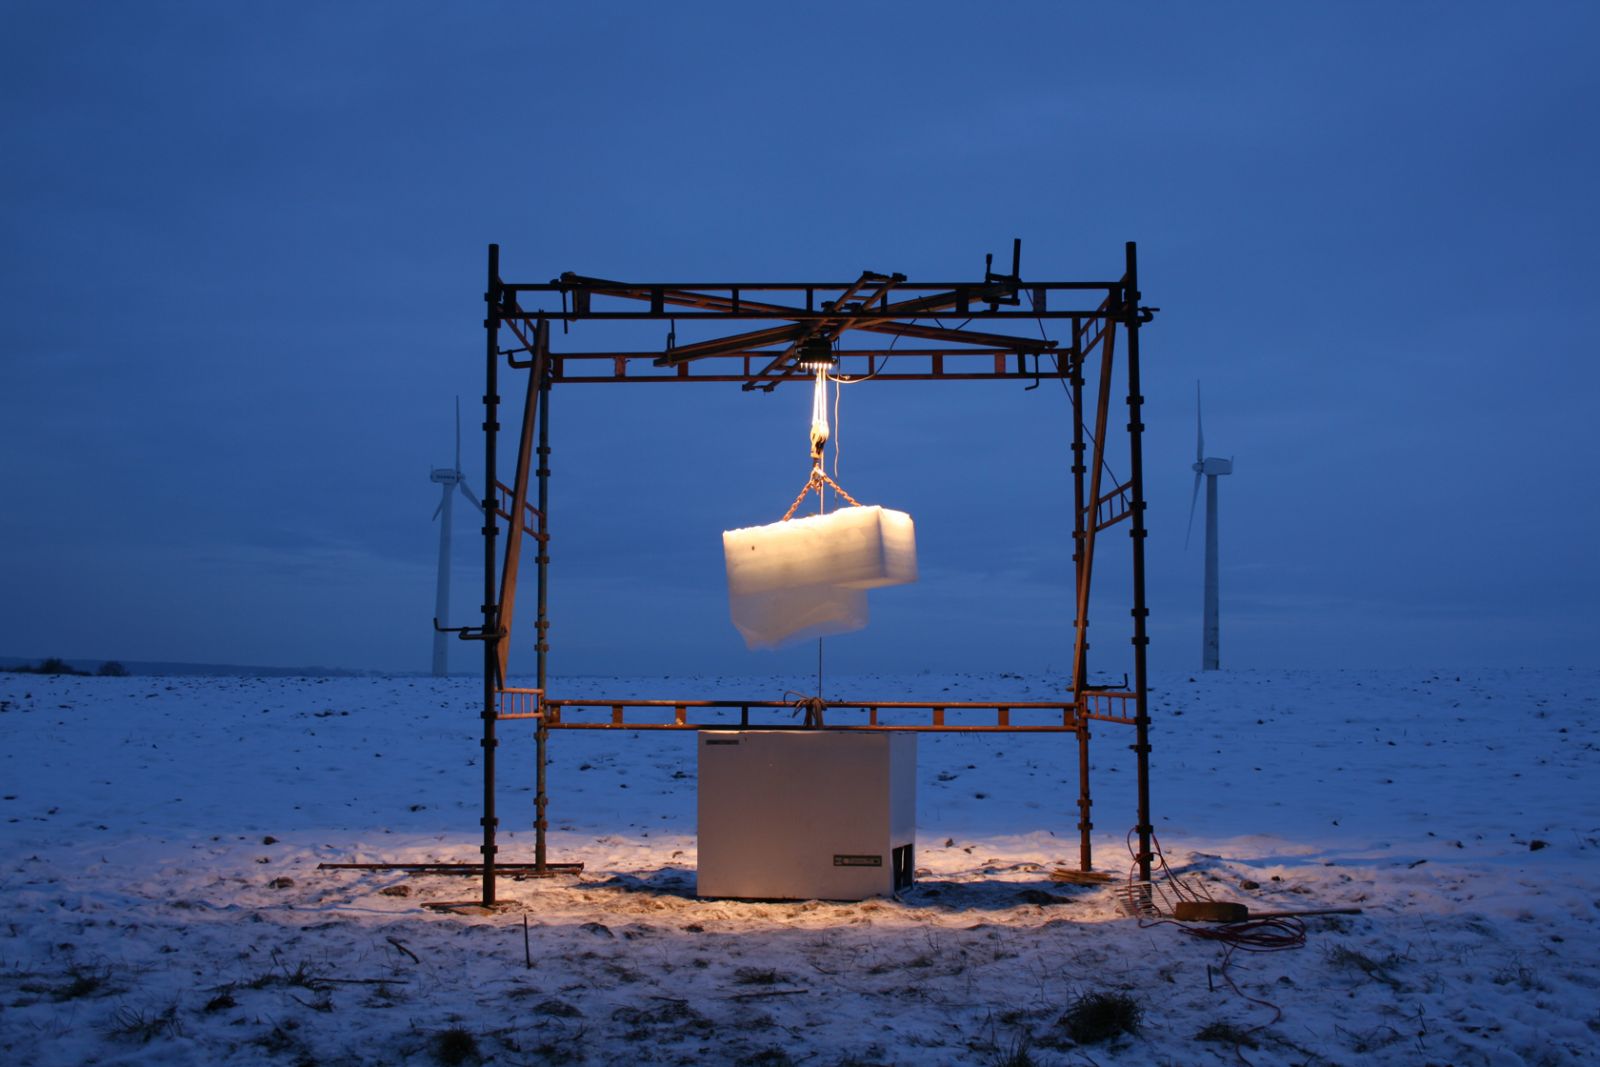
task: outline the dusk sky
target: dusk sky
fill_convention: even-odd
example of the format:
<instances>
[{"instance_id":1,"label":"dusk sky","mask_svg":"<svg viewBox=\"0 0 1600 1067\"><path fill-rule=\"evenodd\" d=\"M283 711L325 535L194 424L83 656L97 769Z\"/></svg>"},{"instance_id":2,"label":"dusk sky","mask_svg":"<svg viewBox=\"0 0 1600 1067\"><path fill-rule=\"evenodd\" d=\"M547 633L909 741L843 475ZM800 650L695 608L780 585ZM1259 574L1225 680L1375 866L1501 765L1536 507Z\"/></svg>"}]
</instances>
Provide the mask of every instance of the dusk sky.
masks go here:
<instances>
[{"instance_id":1,"label":"dusk sky","mask_svg":"<svg viewBox=\"0 0 1600 1067\"><path fill-rule=\"evenodd\" d=\"M1163 310L1143 335L1153 666L1199 668L1203 520L1186 550L1197 379L1204 382L1207 453L1236 460L1221 489L1223 667L1600 666L1599 293L1599 8L1590 3L692 5L7 3L0 6L0 269L0 453L9 482L0 514L0 655L427 670L438 536L429 468L450 463L453 398L462 397L465 471L481 495L484 254L497 241L507 281L547 281L564 271L629 280L844 279L868 269L928 280L975 279L1020 236L1024 281L1118 277L1126 240L1138 241L1144 302ZM749 653L728 620L720 531L778 519L803 482L810 397L805 388L567 386L553 395L553 672L769 674L814 666L815 647ZM870 627L827 643L836 670L1065 671L1070 661L1070 410L1059 385L943 383L847 387L842 401L840 482L860 499L908 511L917 522L922 581L873 594ZM1104 541L1093 635L1096 671L1125 670L1127 536L1120 525ZM473 624L482 586L478 524L457 507L454 619ZM477 647L455 647L452 667L468 671ZM512 665L532 667L524 624ZM513 427L522 381L504 387ZM557 348L589 344L581 324Z\"/></svg>"}]
</instances>

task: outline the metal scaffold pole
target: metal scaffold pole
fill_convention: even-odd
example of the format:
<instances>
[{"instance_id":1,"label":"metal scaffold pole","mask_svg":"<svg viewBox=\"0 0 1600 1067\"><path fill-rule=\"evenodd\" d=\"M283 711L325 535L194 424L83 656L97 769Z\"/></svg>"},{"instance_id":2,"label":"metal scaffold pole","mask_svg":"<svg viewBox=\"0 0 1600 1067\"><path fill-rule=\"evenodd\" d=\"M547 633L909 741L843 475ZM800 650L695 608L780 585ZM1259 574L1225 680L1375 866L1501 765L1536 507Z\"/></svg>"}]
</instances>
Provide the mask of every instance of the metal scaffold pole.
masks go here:
<instances>
[{"instance_id":1,"label":"metal scaffold pole","mask_svg":"<svg viewBox=\"0 0 1600 1067\"><path fill-rule=\"evenodd\" d=\"M488 251L488 271L486 293L486 381L484 398L485 464L484 520L483 667L483 789L482 900L484 907L494 906L496 897L495 858L496 854L495 767L498 674L499 668L498 606L496 602L496 547L497 527L495 502L498 498L496 459L497 445L497 393L499 308L502 298L499 274L499 245L491 244Z\"/></svg>"},{"instance_id":2,"label":"metal scaffold pole","mask_svg":"<svg viewBox=\"0 0 1600 1067\"><path fill-rule=\"evenodd\" d=\"M1074 605L1082 604L1076 593L1087 583L1085 543L1087 535L1085 517L1085 438L1082 411L1084 379L1082 365L1082 329L1074 323L1070 385L1071 415L1073 420L1072 435L1073 529ZM1087 666L1087 641L1074 641L1076 652L1073 666L1074 700L1077 704L1077 740L1079 767L1078 825L1080 842L1080 870L1092 871L1092 835L1089 745L1090 734L1082 698ZM1086 626L1087 618L1074 617L1074 627ZM1082 609L1075 607L1075 616Z\"/></svg>"},{"instance_id":3,"label":"metal scaffold pole","mask_svg":"<svg viewBox=\"0 0 1600 1067\"><path fill-rule=\"evenodd\" d=\"M1128 391L1130 467L1132 574L1132 599L1135 711L1137 789L1139 853L1137 857L1140 879L1148 883L1151 876L1153 827L1150 808L1149 735L1147 652L1148 645L1145 576L1146 509L1142 465L1142 396L1140 392L1139 331L1145 312L1139 305L1136 243L1126 243L1126 270L1123 294L1123 308L1128 337Z\"/></svg>"},{"instance_id":4,"label":"metal scaffold pole","mask_svg":"<svg viewBox=\"0 0 1600 1067\"><path fill-rule=\"evenodd\" d=\"M536 677L541 703L547 690L548 674L548 581L549 543L548 539L549 469L550 368L547 362L539 361L543 376L534 395L539 406L537 518L538 526L536 648ZM549 730L545 717L541 715L536 726L535 853L535 869L540 876L547 872L547 765Z\"/></svg>"}]
</instances>

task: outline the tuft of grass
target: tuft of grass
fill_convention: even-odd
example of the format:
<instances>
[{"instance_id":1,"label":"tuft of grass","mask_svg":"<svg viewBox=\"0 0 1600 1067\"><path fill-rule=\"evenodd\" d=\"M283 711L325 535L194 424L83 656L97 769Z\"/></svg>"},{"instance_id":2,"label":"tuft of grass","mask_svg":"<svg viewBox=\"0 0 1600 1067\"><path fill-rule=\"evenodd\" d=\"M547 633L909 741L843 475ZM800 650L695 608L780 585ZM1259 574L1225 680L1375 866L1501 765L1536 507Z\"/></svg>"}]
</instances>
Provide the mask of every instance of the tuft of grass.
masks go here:
<instances>
[{"instance_id":1,"label":"tuft of grass","mask_svg":"<svg viewBox=\"0 0 1600 1067\"><path fill-rule=\"evenodd\" d=\"M1236 1026L1231 1023L1220 1020L1209 1024L1196 1033L1195 1039L1199 1041L1254 1049L1258 1047L1258 1043L1253 1036L1252 1032Z\"/></svg>"},{"instance_id":2,"label":"tuft of grass","mask_svg":"<svg viewBox=\"0 0 1600 1067\"><path fill-rule=\"evenodd\" d=\"M370 1008L385 1008L394 1006L406 999L405 993L391 983L383 983L372 987L371 993L363 1006Z\"/></svg>"},{"instance_id":3,"label":"tuft of grass","mask_svg":"<svg viewBox=\"0 0 1600 1067\"><path fill-rule=\"evenodd\" d=\"M538 1035L539 1041L522 1049L513 1050L530 1054L537 1058L531 1061L551 1067L567 1064L582 1064L590 1062L582 1045L587 1031L581 1026L567 1027L557 1023L550 1028L541 1030Z\"/></svg>"},{"instance_id":4,"label":"tuft of grass","mask_svg":"<svg viewBox=\"0 0 1600 1067\"><path fill-rule=\"evenodd\" d=\"M1143 1009L1130 995L1119 992L1092 992L1078 996L1057 1021L1073 1041L1079 1044L1092 1044L1101 1043L1122 1035L1137 1033Z\"/></svg>"},{"instance_id":5,"label":"tuft of grass","mask_svg":"<svg viewBox=\"0 0 1600 1067\"><path fill-rule=\"evenodd\" d=\"M1324 957L1329 965L1338 969L1359 971L1368 977L1396 988L1400 987L1399 981L1394 978L1391 972L1401 961L1397 955L1391 955L1382 960L1376 959L1346 945L1340 944L1329 947Z\"/></svg>"},{"instance_id":6,"label":"tuft of grass","mask_svg":"<svg viewBox=\"0 0 1600 1067\"><path fill-rule=\"evenodd\" d=\"M1031 1039L1026 1033L1015 1038L1006 1046L998 1051L990 1062L995 1067L1039 1067L1031 1054Z\"/></svg>"},{"instance_id":7,"label":"tuft of grass","mask_svg":"<svg viewBox=\"0 0 1600 1067\"><path fill-rule=\"evenodd\" d=\"M1491 976L1491 981L1497 985L1514 985L1525 991L1534 991L1547 992L1548 988L1531 969L1524 965L1518 963L1501 969Z\"/></svg>"},{"instance_id":8,"label":"tuft of grass","mask_svg":"<svg viewBox=\"0 0 1600 1067\"><path fill-rule=\"evenodd\" d=\"M267 971L245 983L246 988L256 990L278 986L300 987L313 991L319 991L323 984L305 961L298 962L292 971L287 967L274 950L273 957L275 968Z\"/></svg>"},{"instance_id":9,"label":"tuft of grass","mask_svg":"<svg viewBox=\"0 0 1600 1067\"><path fill-rule=\"evenodd\" d=\"M231 996L231 988L225 988L206 1003L202 1010L206 1013L212 1013L237 1006L237 1001Z\"/></svg>"},{"instance_id":10,"label":"tuft of grass","mask_svg":"<svg viewBox=\"0 0 1600 1067\"><path fill-rule=\"evenodd\" d=\"M777 970L749 967L739 967L735 973L735 979L739 984L754 985L775 985L783 981L783 977Z\"/></svg>"},{"instance_id":11,"label":"tuft of grass","mask_svg":"<svg viewBox=\"0 0 1600 1067\"><path fill-rule=\"evenodd\" d=\"M934 966L939 959L934 952L925 951L908 959L896 961L880 960L868 967L866 973L873 975L887 974L902 969L926 969ZM966 968L958 959L952 965L954 969L944 973L959 974Z\"/></svg>"},{"instance_id":12,"label":"tuft of grass","mask_svg":"<svg viewBox=\"0 0 1600 1067\"><path fill-rule=\"evenodd\" d=\"M463 1064L481 1059L476 1038L468 1031L460 1027L451 1027L434 1035L431 1045L431 1052L437 1060L448 1067L458 1067Z\"/></svg>"},{"instance_id":13,"label":"tuft of grass","mask_svg":"<svg viewBox=\"0 0 1600 1067\"><path fill-rule=\"evenodd\" d=\"M272 1053L284 1053L298 1050L299 1042L291 1032L298 1027L294 1020L290 1019L281 1024L274 1022L269 1030L251 1039L250 1043Z\"/></svg>"},{"instance_id":14,"label":"tuft of grass","mask_svg":"<svg viewBox=\"0 0 1600 1067\"><path fill-rule=\"evenodd\" d=\"M668 1001L646 1009L625 1005L614 1010L611 1019L629 1028L624 1035L628 1041L651 1040L664 1031L685 1039L709 1037L715 1031L715 1024L684 1001Z\"/></svg>"},{"instance_id":15,"label":"tuft of grass","mask_svg":"<svg viewBox=\"0 0 1600 1067\"><path fill-rule=\"evenodd\" d=\"M109 968L89 968L74 966L67 971L68 982L50 991L57 1002L93 996L97 993L110 992L107 988L111 976Z\"/></svg>"},{"instance_id":16,"label":"tuft of grass","mask_svg":"<svg viewBox=\"0 0 1600 1067\"><path fill-rule=\"evenodd\" d=\"M334 1011L335 1007L330 993L323 991L310 1001L304 1000L292 994L288 994L290 998L302 1006L314 1011L325 1013L330 1013Z\"/></svg>"},{"instance_id":17,"label":"tuft of grass","mask_svg":"<svg viewBox=\"0 0 1600 1067\"><path fill-rule=\"evenodd\" d=\"M738 1059L735 1063L735 1067L795 1067L795 1062L784 1049L776 1046L772 1046L757 1051Z\"/></svg>"},{"instance_id":18,"label":"tuft of grass","mask_svg":"<svg viewBox=\"0 0 1600 1067\"><path fill-rule=\"evenodd\" d=\"M177 1016L177 1005L173 1004L162 1012L153 1013L125 1006L117 1009L106 1029L112 1036L137 1041L143 1045L161 1036L181 1037L183 1032Z\"/></svg>"},{"instance_id":19,"label":"tuft of grass","mask_svg":"<svg viewBox=\"0 0 1600 1067\"><path fill-rule=\"evenodd\" d=\"M1357 1032L1335 1025L1335 1031L1346 1038L1353 1052L1360 1054L1364 1054L1381 1050L1405 1039L1403 1034L1392 1026L1382 1024L1369 1030Z\"/></svg>"}]
</instances>

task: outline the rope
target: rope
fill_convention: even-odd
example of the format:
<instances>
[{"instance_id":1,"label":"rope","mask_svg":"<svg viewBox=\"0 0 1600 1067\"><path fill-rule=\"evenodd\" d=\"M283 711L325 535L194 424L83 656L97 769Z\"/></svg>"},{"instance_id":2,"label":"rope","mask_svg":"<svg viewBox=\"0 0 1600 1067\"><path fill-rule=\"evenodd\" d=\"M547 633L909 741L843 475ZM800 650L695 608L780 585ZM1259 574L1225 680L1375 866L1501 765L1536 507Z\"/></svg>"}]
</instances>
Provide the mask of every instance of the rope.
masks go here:
<instances>
[{"instance_id":1,"label":"rope","mask_svg":"<svg viewBox=\"0 0 1600 1067\"><path fill-rule=\"evenodd\" d=\"M814 461L820 462L823 451L830 435L828 419L826 390L827 380L826 367L818 369L814 383L812 416L810 434L811 448Z\"/></svg>"},{"instance_id":2,"label":"rope","mask_svg":"<svg viewBox=\"0 0 1600 1067\"><path fill-rule=\"evenodd\" d=\"M789 521L812 489L816 489L821 494L824 485L830 487L853 506L863 506L828 475L819 464L813 467L809 480L786 512L780 521Z\"/></svg>"},{"instance_id":3,"label":"rope","mask_svg":"<svg viewBox=\"0 0 1600 1067\"><path fill-rule=\"evenodd\" d=\"M810 729L819 729L824 728L824 714L827 708L826 702L819 696L810 696L790 690L785 695L786 700L793 697L792 705L796 710L795 714L805 713L804 727Z\"/></svg>"}]
</instances>

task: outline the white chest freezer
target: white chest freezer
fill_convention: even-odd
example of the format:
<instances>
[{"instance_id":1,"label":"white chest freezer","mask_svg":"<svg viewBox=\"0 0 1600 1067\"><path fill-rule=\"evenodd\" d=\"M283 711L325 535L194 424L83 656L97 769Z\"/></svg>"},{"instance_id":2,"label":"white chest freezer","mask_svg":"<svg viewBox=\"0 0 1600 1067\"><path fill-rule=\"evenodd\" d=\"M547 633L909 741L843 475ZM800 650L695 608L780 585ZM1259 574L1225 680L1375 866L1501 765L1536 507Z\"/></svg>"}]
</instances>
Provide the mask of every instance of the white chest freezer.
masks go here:
<instances>
[{"instance_id":1,"label":"white chest freezer","mask_svg":"<svg viewBox=\"0 0 1600 1067\"><path fill-rule=\"evenodd\" d=\"M916 735L910 732L799 730L701 730L698 737L698 896L719 898L856 900L891 894L912 884L914 870Z\"/></svg>"}]
</instances>

